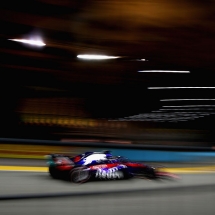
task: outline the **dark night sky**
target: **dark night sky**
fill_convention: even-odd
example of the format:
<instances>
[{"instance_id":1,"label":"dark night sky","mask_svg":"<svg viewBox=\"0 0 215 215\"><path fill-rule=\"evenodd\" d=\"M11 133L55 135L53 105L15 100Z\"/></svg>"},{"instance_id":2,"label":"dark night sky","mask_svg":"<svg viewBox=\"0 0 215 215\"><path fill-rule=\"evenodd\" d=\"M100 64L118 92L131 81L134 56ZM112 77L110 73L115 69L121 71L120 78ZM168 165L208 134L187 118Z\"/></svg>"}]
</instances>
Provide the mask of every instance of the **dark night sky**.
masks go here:
<instances>
[{"instance_id":1,"label":"dark night sky","mask_svg":"<svg viewBox=\"0 0 215 215\"><path fill-rule=\"evenodd\" d=\"M1 81L2 117L6 111L13 120L13 112L19 105L20 99L32 97L57 97L84 98L85 104L84 108L92 117L111 118L117 118L155 111L168 103L162 103L159 99L208 98L215 98L215 89L149 90L148 87L180 87L185 86L201 87L214 87L215 51L215 30L214 26L215 16L215 1L209 0L202 1L186 0L179 1L161 0L152 1L144 0L128 0L124 1L114 0L76 0L72 1L66 0L56 1L58 0L16 1L9 0L1 3L0 16L1 30L0 34L1 56L0 64L1 68ZM35 35L42 37L46 44L45 48L35 49L7 40L11 38L29 38ZM104 54L123 57L117 60L99 61L95 62L78 60L77 54ZM138 73L139 70L189 70L191 74L166 74ZM215 101L197 102L170 102L168 105L215 104ZM205 117L205 123L209 123L213 119L211 114L210 117ZM147 59L147 61L139 61L139 59Z\"/></svg>"}]
</instances>

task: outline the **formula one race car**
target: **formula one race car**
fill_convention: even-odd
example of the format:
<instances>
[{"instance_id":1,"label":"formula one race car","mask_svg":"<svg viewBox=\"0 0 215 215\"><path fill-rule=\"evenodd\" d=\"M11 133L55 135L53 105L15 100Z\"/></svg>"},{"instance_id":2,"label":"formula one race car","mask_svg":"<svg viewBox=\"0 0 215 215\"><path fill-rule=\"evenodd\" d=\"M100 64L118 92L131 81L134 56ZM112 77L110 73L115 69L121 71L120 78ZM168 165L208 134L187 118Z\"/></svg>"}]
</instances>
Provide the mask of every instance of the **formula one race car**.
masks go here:
<instances>
[{"instance_id":1,"label":"formula one race car","mask_svg":"<svg viewBox=\"0 0 215 215\"><path fill-rule=\"evenodd\" d=\"M47 155L48 159L49 172L52 178L65 178L75 183L82 183L93 180L106 180L129 179L134 177L149 178L147 179L170 178L178 178L177 175L166 172L162 172L155 168L151 166L142 163L129 161L129 160L123 157L119 156L113 156L110 151L106 151L102 152L86 152L82 154L72 157L66 155L54 154Z\"/></svg>"}]
</instances>

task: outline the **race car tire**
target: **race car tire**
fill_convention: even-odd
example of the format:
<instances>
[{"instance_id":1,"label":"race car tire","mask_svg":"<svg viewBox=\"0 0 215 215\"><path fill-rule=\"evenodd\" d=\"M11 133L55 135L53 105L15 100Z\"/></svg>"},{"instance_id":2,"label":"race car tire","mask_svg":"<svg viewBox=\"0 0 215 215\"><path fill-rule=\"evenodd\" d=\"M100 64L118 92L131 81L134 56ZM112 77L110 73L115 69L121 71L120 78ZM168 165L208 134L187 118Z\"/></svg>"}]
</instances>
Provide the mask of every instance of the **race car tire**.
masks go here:
<instances>
[{"instance_id":1,"label":"race car tire","mask_svg":"<svg viewBox=\"0 0 215 215\"><path fill-rule=\"evenodd\" d=\"M156 170L152 167L148 167L146 171L146 177L149 179L156 179L157 175L156 177Z\"/></svg>"},{"instance_id":2,"label":"race car tire","mask_svg":"<svg viewBox=\"0 0 215 215\"><path fill-rule=\"evenodd\" d=\"M156 179L157 175L156 177L156 172L154 168L149 166L147 167L146 167L139 172L134 175L135 177L140 178L152 179Z\"/></svg>"},{"instance_id":3,"label":"race car tire","mask_svg":"<svg viewBox=\"0 0 215 215\"><path fill-rule=\"evenodd\" d=\"M55 179L59 178L59 175L56 169L55 168L50 166L49 169L49 173L51 177Z\"/></svg>"},{"instance_id":4,"label":"race car tire","mask_svg":"<svg viewBox=\"0 0 215 215\"><path fill-rule=\"evenodd\" d=\"M76 183L83 183L87 182L90 178L90 174L89 169L88 171L86 167L78 167L74 169L70 172L70 178L71 182Z\"/></svg>"}]
</instances>

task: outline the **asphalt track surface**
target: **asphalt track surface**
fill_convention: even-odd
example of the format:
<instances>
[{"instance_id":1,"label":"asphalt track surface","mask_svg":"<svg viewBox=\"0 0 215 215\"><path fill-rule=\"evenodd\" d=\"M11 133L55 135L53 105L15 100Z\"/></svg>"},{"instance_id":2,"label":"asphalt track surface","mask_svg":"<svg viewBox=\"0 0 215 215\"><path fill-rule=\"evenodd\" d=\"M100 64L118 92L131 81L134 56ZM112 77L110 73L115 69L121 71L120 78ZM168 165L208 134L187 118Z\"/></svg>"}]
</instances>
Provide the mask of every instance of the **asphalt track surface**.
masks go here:
<instances>
[{"instance_id":1,"label":"asphalt track surface","mask_svg":"<svg viewBox=\"0 0 215 215\"><path fill-rule=\"evenodd\" d=\"M79 185L61 180L55 180L51 178L46 171L17 170L15 165L14 169L4 170L0 170L0 214L16 214L21 215L30 214L34 215L43 214L88 214L92 215L99 214L125 214L159 214L163 215L174 214L200 214L208 215L215 214L215 172L209 171L194 171L179 173L180 179L174 180L164 180L156 181L141 179L136 179L117 181L107 181L91 182ZM0 165L3 165L3 160Z\"/></svg>"}]
</instances>

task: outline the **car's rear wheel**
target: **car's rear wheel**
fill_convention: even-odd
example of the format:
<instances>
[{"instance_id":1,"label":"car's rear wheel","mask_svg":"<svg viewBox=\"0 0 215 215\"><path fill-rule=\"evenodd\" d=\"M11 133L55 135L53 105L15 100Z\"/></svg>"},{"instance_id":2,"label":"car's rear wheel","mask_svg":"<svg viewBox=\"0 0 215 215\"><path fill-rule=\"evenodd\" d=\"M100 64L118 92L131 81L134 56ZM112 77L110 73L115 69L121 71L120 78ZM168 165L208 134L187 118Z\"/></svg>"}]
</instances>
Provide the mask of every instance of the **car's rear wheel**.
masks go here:
<instances>
[{"instance_id":1,"label":"car's rear wheel","mask_svg":"<svg viewBox=\"0 0 215 215\"><path fill-rule=\"evenodd\" d=\"M71 182L76 183L82 183L87 182L90 178L90 174L89 170L86 169L88 168L83 167L79 167L74 169L70 172L70 178Z\"/></svg>"}]
</instances>

